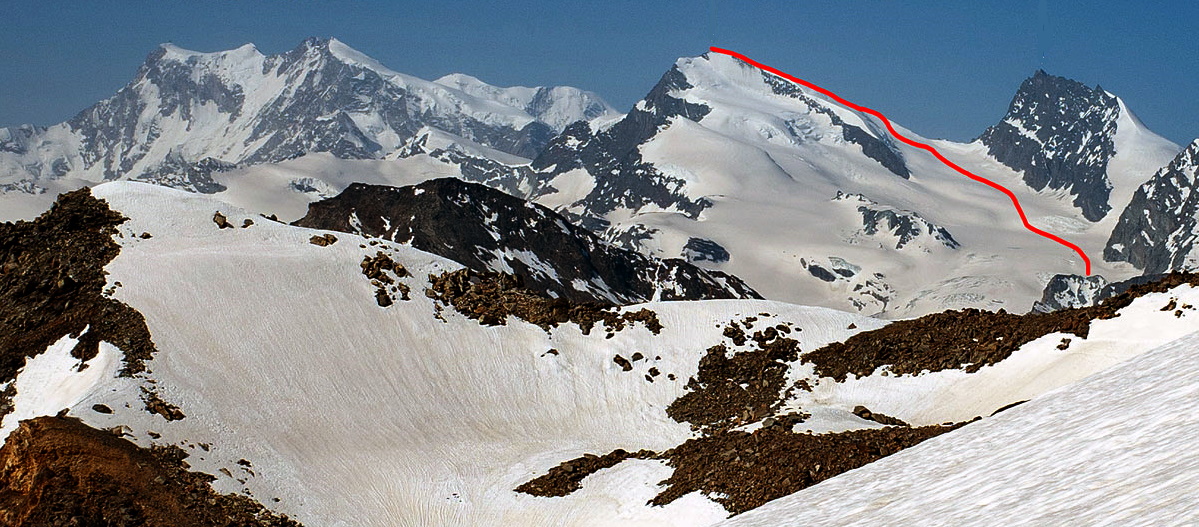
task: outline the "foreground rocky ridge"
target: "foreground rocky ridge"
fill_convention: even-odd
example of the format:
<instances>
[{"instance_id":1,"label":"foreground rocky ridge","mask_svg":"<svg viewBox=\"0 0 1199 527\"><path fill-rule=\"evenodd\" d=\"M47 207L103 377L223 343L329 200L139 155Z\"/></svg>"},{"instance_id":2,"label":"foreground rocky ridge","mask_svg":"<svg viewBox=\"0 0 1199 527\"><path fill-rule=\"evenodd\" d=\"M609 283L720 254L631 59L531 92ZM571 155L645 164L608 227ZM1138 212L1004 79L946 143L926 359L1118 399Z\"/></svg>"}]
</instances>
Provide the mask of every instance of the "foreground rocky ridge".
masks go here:
<instances>
[{"instance_id":1,"label":"foreground rocky ridge","mask_svg":"<svg viewBox=\"0 0 1199 527\"><path fill-rule=\"evenodd\" d=\"M521 485L516 491L545 497L564 496L580 489L587 475L614 467L629 459L664 459L675 471L662 483L662 492L649 503L662 505L696 490L712 496L732 514L739 514L957 428L966 423L913 427L899 419L857 405L851 413L886 427L817 434L795 432L796 427L812 416L795 405L797 391L813 392L815 384L830 381L841 383L874 375L912 377L949 369L972 373L1001 362L1033 340L1055 332L1086 340L1092 322L1120 317L1120 311L1147 294L1166 292L1180 286L1199 286L1199 274L1172 274L1139 284L1125 284L1119 293L1094 306L1020 315L976 310L950 311L898 322L802 353L797 341L787 336L804 330L785 324L771 324L768 312L727 323L724 334L728 341L711 347L700 362L698 374L687 381L687 391L665 410L674 420L691 423L699 436L665 452L616 450L601 456L590 454L568 461ZM783 382L797 362L814 365L814 376L789 384ZM1172 299L1160 311L1178 318L1195 307ZM1026 401L1013 400L992 409L991 416ZM1068 349L1072 338L1063 338L1057 349Z\"/></svg>"},{"instance_id":2,"label":"foreground rocky ridge","mask_svg":"<svg viewBox=\"0 0 1199 527\"><path fill-rule=\"evenodd\" d=\"M51 209L33 222L0 223L0 385L6 388L0 395L0 422L11 409L10 400L15 394L14 378L26 360L41 353L65 335L79 339L71 354L83 363L95 356L101 340L118 345L125 354L125 373L139 373L156 350L142 315L127 305L111 298L105 293L106 273L103 268L119 253L120 247L112 238L126 218L109 208L107 203L92 196L87 188L61 195Z\"/></svg>"},{"instance_id":3,"label":"foreground rocky ridge","mask_svg":"<svg viewBox=\"0 0 1199 527\"><path fill-rule=\"evenodd\" d=\"M22 422L0 448L0 524L17 527L104 525L114 527L192 527L227 526L299 527L300 523L268 511L248 497L215 493L209 485L213 476L189 471L184 452L177 448L143 448L112 433L91 428L73 417L40 417Z\"/></svg>"},{"instance_id":4,"label":"foreground rocky ridge","mask_svg":"<svg viewBox=\"0 0 1199 527\"><path fill-rule=\"evenodd\" d=\"M917 374L921 372L963 368L969 373L1005 359L1028 342L1051 333L1064 333L1086 338L1093 321L1115 318L1120 310L1145 294L1164 292L1180 285L1199 285L1199 275L1188 273L1172 273L1144 283L1123 284L1124 290L1093 306L1064 309L1051 312L1033 312L1023 315L975 310L951 311L895 322L882 329L860 333L841 343L834 343L805 355L802 360L816 364L817 374L843 381L850 374L862 377L870 375L883 366L895 374Z\"/></svg>"}]
</instances>

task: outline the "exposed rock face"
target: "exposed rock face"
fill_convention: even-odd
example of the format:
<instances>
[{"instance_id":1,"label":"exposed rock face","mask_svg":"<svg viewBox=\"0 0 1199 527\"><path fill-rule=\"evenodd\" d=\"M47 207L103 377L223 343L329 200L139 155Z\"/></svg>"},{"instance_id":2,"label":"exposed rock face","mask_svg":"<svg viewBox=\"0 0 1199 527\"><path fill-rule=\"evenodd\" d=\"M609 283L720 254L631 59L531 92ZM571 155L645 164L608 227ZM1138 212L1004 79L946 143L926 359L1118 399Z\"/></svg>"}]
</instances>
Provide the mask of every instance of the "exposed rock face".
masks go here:
<instances>
[{"instance_id":1,"label":"exposed rock face","mask_svg":"<svg viewBox=\"0 0 1199 527\"><path fill-rule=\"evenodd\" d=\"M426 292L427 296L453 308L460 313L485 325L505 325L509 316L540 326L547 331L564 323L573 323L580 327L582 334L588 334L598 324L602 325L609 339L617 332L640 323L654 334L659 334L662 326L655 313L646 308L621 313L608 303L572 302L559 298L548 298L523 287L520 277L499 273L481 273L463 269L430 277L430 285Z\"/></svg>"},{"instance_id":2,"label":"exposed rock face","mask_svg":"<svg viewBox=\"0 0 1199 527\"><path fill-rule=\"evenodd\" d=\"M181 527L227 525L252 526L299 526L297 522L270 512L248 497L216 494L209 485L212 476L187 471L183 452L176 448L146 449L106 432L94 429L73 418L41 417L21 422L0 449L0 524L16 527L68 525Z\"/></svg>"},{"instance_id":3,"label":"exposed rock face","mask_svg":"<svg viewBox=\"0 0 1199 527\"><path fill-rule=\"evenodd\" d=\"M572 301L629 304L655 299L680 300L715 298L761 298L758 294L737 278L717 271L704 270L679 259L659 260L608 245L590 231L573 225L556 212L480 185L446 177L407 187L386 187L354 183L337 197L310 204L308 214L295 224L306 227L363 234L400 242L454 260L476 271L501 271L518 275L526 287L543 294Z\"/></svg>"},{"instance_id":4,"label":"exposed rock face","mask_svg":"<svg viewBox=\"0 0 1199 527\"><path fill-rule=\"evenodd\" d=\"M1195 266L1194 252L1196 239L1199 235L1196 226L1199 215L1199 195L1196 191L1196 182L1199 178L1199 140L1196 140L1137 190L1129 204L1122 212L1102 255L1106 261L1126 261L1148 274L1190 269Z\"/></svg>"},{"instance_id":5,"label":"exposed rock face","mask_svg":"<svg viewBox=\"0 0 1199 527\"><path fill-rule=\"evenodd\" d=\"M154 169L137 176L137 180L174 188L200 193L217 193L226 190L225 186L213 181L212 174L224 172L234 169L237 165L209 157L204 158L194 163L189 162L178 156L170 156Z\"/></svg>"},{"instance_id":6,"label":"exposed rock face","mask_svg":"<svg viewBox=\"0 0 1199 527\"><path fill-rule=\"evenodd\" d=\"M1042 298L1033 304L1033 311L1045 313L1070 308L1093 306L1106 297L1102 295L1107 291L1108 281L1100 275L1083 276L1058 274L1051 278L1044 289Z\"/></svg>"},{"instance_id":7,"label":"exposed rock face","mask_svg":"<svg viewBox=\"0 0 1199 527\"><path fill-rule=\"evenodd\" d=\"M694 218L711 203L706 200L691 198L681 191L686 182L662 173L642 159L638 146L656 134L659 128L666 125L675 117L698 121L710 112L710 108L702 104L688 102L678 97L676 92L693 87L677 66L667 72L641 102L620 121L606 130L594 132L587 123L575 123L550 142L542 153L533 160L532 168L555 175L576 169L583 169L596 178L596 185L581 202L581 214L599 223L585 226L596 231L608 226L599 219L618 208L637 210L652 204L663 209L680 211Z\"/></svg>"},{"instance_id":8,"label":"exposed rock face","mask_svg":"<svg viewBox=\"0 0 1199 527\"><path fill-rule=\"evenodd\" d=\"M1107 175L1108 164L1115 153L1113 140L1120 111L1119 100L1096 85L1093 90L1076 81L1038 71L1024 82L1013 99L1003 120L985 131L979 139L996 160L1023 174L1025 183L1034 189L1065 189L1075 197L1073 203L1089 221L1100 221L1111 209L1109 202L1111 183Z\"/></svg>"},{"instance_id":9,"label":"exposed rock face","mask_svg":"<svg viewBox=\"0 0 1199 527\"><path fill-rule=\"evenodd\" d=\"M822 281L843 289L852 306L859 311L871 311L878 312L885 311L895 295L895 291L880 273L866 271L860 266L839 257L829 256L821 258L800 258L800 265L813 277Z\"/></svg>"},{"instance_id":10,"label":"exposed rock face","mask_svg":"<svg viewBox=\"0 0 1199 527\"><path fill-rule=\"evenodd\" d=\"M948 230L925 219L917 213L885 207L860 194L844 194L839 191L833 200L857 204L857 210L862 216L862 226L861 235L877 237L884 233L895 238L895 249L901 249L912 242L922 242L926 248L939 245L955 250L961 246L953 237Z\"/></svg>"},{"instance_id":11,"label":"exposed rock face","mask_svg":"<svg viewBox=\"0 0 1199 527\"><path fill-rule=\"evenodd\" d=\"M88 361L98 353L100 341L111 342L124 352L126 373L138 373L156 350L142 315L132 308L104 294L106 282L104 267L118 254L120 248L111 238L126 218L111 210L104 201L94 198L87 188L61 195L51 209L32 222L0 223L0 384L12 381L26 359L44 352L52 344L68 334L79 339L71 355ZM6 407L0 399L0 408Z\"/></svg>"},{"instance_id":12,"label":"exposed rock face","mask_svg":"<svg viewBox=\"0 0 1199 527\"><path fill-rule=\"evenodd\" d=\"M731 257L725 248L713 241L701 238L691 237L684 246L682 252L684 257L691 262L707 261L715 263L727 262Z\"/></svg>"}]
</instances>

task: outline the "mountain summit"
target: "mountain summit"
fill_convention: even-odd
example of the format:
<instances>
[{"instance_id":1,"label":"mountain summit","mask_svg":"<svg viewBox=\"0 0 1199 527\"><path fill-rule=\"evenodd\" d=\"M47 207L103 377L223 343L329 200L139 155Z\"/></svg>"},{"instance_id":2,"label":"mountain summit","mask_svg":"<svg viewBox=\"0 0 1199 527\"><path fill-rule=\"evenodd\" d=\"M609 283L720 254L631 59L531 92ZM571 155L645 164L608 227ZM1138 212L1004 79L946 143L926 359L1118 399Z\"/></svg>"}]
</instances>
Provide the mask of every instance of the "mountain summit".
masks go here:
<instances>
[{"instance_id":1,"label":"mountain summit","mask_svg":"<svg viewBox=\"0 0 1199 527\"><path fill-rule=\"evenodd\" d=\"M1022 172L1024 182L1034 189L1065 190L1074 197L1073 203L1088 221L1097 222L1124 203L1112 203L1113 182L1108 169L1117 155L1136 155L1135 149L1177 150L1177 146L1149 132L1131 113L1120 99L1098 86L1090 88L1080 82L1039 71L1024 81L1015 95L1004 118L984 132L978 139L995 159L1014 170ZM1142 144L1129 144L1132 136L1140 136Z\"/></svg>"}]
</instances>

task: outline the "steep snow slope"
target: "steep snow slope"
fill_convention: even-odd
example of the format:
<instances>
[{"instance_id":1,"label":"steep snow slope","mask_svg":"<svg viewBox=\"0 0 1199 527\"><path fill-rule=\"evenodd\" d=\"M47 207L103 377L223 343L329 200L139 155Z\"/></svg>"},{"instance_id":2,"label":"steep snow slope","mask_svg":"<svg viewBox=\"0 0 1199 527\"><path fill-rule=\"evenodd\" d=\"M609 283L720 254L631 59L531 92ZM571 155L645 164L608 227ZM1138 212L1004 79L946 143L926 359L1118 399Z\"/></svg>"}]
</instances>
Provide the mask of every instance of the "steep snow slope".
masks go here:
<instances>
[{"instance_id":1,"label":"steep snow slope","mask_svg":"<svg viewBox=\"0 0 1199 527\"><path fill-rule=\"evenodd\" d=\"M531 497L511 490L564 460L619 448L664 451L694 436L690 428L669 418L664 409L682 395L709 347L730 341L722 331L728 322L754 316L793 324L803 352L885 325L882 321L828 309L742 300L642 304L656 313L665 329L657 336L639 324L611 334L565 325L548 331L512 318L503 326L483 326L425 297L426 275L459 268L458 264L397 244L338 233L339 241L325 248L308 242L315 231L272 222L209 197L145 184L118 182L98 186L94 192L131 219L120 227L121 252L107 268L113 296L143 313L158 350L145 375L118 378L120 351L109 343L79 372L69 336L29 362L18 376L14 413L3 421L0 434L7 434L19 419L67 409L95 427L124 426L138 444L182 444L191 454L189 464L216 477L215 488L228 492L250 492L262 503L311 525L605 525L708 525L728 515L708 497L695 492L663 508L645 505L672 470L659 461L632 459L588 477L579 491L562 498ZM813 414L795 430L838 431L882 426L851 413L856 404L917 424L964 420L1043 393L1198 328L1199 290L1184 286L1137 299L1116 317L1094 322L1090 336L1059 349L1062 334L1049 334L1024 346L1008 359L970 374L958 369L918 375L891 375L885 369L840 383L815 377L809 364L789 364L787 382L809 381L812 391L797 390L779 412L796 409ZM412 299L381 308L359 264L382 250L413 274L397 280L411 288ZM143 389L153 390L187 416L173 422L143 410ZM249 227L218 228L212 217L219 210L234 227L253 219ZM615 355L645 354L625 372ZM112 415L92 410L94 403L116 410ZM662 374L647 380L651 366Z\"/></svg>"},{"instance_id":2,"label":"steep snow slope","mask_svg":"<svg viewBox=\"0 0 1199 527\"><path fill-rule=\"evenodd\" d=\"M1199 373L1199 336L1192 334L1069 387L839 477L766 505L720 525L744 527L786 525L1187 525L1198 519L1190 489L1199 483L1199 454L1194 444L1199 420L1193 413L1176 411L1190 406L1199 392L1194 376Z\"/></svg>"}]
</instances>

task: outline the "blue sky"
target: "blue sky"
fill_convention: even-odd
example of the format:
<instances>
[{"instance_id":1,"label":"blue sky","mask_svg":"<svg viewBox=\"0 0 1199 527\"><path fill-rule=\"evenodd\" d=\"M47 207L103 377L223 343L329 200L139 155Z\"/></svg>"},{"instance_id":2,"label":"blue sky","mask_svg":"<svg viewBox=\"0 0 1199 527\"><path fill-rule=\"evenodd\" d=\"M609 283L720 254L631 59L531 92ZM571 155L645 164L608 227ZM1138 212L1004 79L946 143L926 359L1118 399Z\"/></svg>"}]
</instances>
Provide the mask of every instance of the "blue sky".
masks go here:
<instances>
[{"instance_id":1,"label":"blue sky","mask_svg":"<svg viewBox=\"0 0 1199 527\"><path fill-rule=\"evenodd\" d=\"M199 51L217 51L252 42L267 54L291 50L306 36L334 36L397 70L429 79L460 71L499 85L569 84L596 91L623 111L644 95L677 57L699 55L710 45L729 48L830 89L858 103L875 108L922 135L964 140L973 138L1002 115L1020 81L1039 68L1120 94L1150 128L1180 144L1199 136L1199 1L1131 2L1045 0L913 2L868 0L848 1L564 1L488 2L278 1L44 2L3 0L0 9L0 127L28 122L45 125L62 121L128 83L145 56L163 41Z\"/></svg>"}]
</instances>

